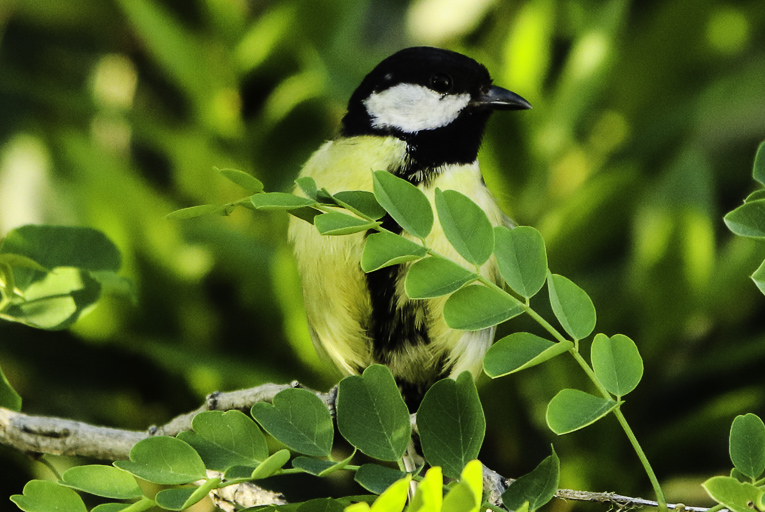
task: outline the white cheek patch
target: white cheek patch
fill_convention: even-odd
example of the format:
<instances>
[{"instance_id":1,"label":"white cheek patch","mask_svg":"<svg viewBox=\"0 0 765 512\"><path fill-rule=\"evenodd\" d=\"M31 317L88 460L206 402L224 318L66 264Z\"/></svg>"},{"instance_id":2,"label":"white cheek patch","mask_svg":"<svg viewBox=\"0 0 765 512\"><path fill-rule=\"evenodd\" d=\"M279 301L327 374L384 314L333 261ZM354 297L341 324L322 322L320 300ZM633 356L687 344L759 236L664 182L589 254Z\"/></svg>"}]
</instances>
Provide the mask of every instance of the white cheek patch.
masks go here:
<instances>
[{"instance_id":1,"label":"white cheek patch","mask_svg":"<svg viewBox=\"0 0 765 512\"><path fill-rule=\"evenodd\" d=\"M430 130L443 127L455 120L470 101L470 95L466 93L455 95L443 95L423 86L411 84L399 84L378 93L374 93L363 102L371 118L373 127L378 128L394 128L407 133L414 133L425 130Z\"/></svg>"}]
</instances>

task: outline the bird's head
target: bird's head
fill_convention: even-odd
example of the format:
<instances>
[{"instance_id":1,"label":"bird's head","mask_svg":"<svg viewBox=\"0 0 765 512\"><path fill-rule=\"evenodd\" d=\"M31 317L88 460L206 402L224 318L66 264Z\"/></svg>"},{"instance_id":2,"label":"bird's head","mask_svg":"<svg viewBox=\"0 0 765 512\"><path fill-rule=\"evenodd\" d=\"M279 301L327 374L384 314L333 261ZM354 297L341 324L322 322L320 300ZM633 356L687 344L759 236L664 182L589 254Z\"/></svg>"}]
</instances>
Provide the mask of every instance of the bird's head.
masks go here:
<instances>
[{"instance_id":1,"label":"bird's head","mask_svg":"<svg viewBox=\"0 0 765 512\"><path fill-rule=\"evenodd\" d=\"M395 136L406 141L420 158L425 157L425 165L441 165L445 163L467 163L475 159L483 134L486 122L493 110L518 110L531 108L530 104L520 96L510 91L494 85L486 68L471 58L452 51L429 47L415 47L402 50L385 59L366 76L349 101L348 111L343 119L342 136L369 135Z\"/></svg>"}]
</instances>

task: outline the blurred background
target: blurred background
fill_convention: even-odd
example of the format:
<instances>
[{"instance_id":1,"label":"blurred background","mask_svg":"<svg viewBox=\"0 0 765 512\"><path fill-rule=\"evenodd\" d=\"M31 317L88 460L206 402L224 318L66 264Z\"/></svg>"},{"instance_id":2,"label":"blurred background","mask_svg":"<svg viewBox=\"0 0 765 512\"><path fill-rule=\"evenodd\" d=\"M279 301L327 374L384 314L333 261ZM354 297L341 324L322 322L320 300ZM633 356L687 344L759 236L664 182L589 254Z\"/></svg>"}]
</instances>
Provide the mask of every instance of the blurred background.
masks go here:
<instances>
[{"instance_id":1,"label":"blurred background","mask_svg":"<svg viewBox=\"0 0 765 512\"><path fill-rule=\"evenodd\" d=\"M230 216L171 222L163 216L180 207L237 200L245 193L213 171L213 166L238 168L261 179L269 191L288 191L303 161L336 130L350 93L378 61L401 48L417 44L441 46L471 55L489 68L497 84L521 94L535 106L530 112L498 113L492 118L480 157L486 181L511 217L541 230L547 242L551 269L572 279L589 292L599 313L597 332L629 334L637 343L645 360L645 378L623 408L673 502L706 504L700 482L728 470L727 435L732 418L747 411L765 415L765 301L748 278L765 255L765 247L730 235L721 218L755 188L750 172L757 144L765 138L765 13L761 1L683 0L529 0L365 0L0 0L0 234L28 222L92 226L105 232L123 251L123 274L135 281L138 302L106 297L93 312L65 332L45 332L6 323L0 324L0 366L24 399L24 411L140 430L197 407L208 393L296 379L313 388L328 389L338 377L314 355L304 321L299 282L286 240L286 215L239 211ZM554 447L562 459L563 487L653 497L646 477L613 417L559 439L543 423L546 403L562 386L590 389L572 359L561 357L543 366L480 386L489 426L483 461L508 477L531 471ZM2 446L0 494L18 493L29 478L51 476L46 468ZM308 478L272 482L293 501L329 492L322 482ZM537 330L527 319L517 318L501 330ZM547 312L544 292L531 303ZM583 507L557 501L555 511ZM330 493L355 492L336 482ZM61 468L75 461L58 459Z\"/></svg>"}]
</instances>

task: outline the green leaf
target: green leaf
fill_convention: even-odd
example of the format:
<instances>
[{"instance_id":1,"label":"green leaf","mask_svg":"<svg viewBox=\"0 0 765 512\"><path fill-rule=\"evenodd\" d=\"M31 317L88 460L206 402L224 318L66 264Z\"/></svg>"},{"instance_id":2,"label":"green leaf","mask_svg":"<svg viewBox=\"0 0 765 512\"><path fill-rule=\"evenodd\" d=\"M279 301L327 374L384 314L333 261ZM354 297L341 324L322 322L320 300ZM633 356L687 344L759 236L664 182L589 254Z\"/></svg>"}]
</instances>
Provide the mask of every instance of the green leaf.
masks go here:
<instances>
[{"instance_id":1,"label":"green leaf","mask_svg":"<svg viewBox=\"0 0 765 512\"><path fill-rule=\"evenodd\" d=\"M310 500L298 505L295 512L343 512L345 505L341 500L328 498L319 498ZM279 507L277 510L281 511L284 507Z\"/></svg>"},{"instance_id":2,"label":"green leaf","mask_svg":"<svg viewBox=\"0 0 765 512\"><path fill-rule=\"evenodd\" d=\"M189 483L206 477L206 471L204 463L198 453L188 444L180 439L165 436L149 437L139 442L131 449L129 461L117 461L112 463L117 467L126 471L142 479L162 485L177 485Z\"/></svg>"},{"instance_id":3,"label":"green leaf","mask_svg":"<svg viewBox=\"0 0 765 512\"><path fill-rule=\"evenodd\" d=\"M756 200L765 199L765 189L759 189L749 194L744 200L745 203L751 202Z\"/></svg>"},{"instance_id":4,"label":"green leaf","mask_svg":"<svg viewBox=\"0 0 765 512\"><path fill-rule=\"evenodd\" d=\"M60 330L68 327L78 320L81 315L100 298L102 288L99 282L92 277L90 273L76 268L69 268L59 267L37 279L30 281L24 290L24 300L8 307L3 312L3 317L8 320L14 321L37 328L51 330Z\"/></svg>"},{"instance_id":5,"label":"green leaf","mask_svg":"<svg viewBox=\"0 0 765 512\"><path fill-rule=\"evenodd\" d=\"M407 475L406 477L394 483L385 491L379 496L371 508L372 512L399 512L403 510L406 503L411 480L411 475Z\"/></svg>"},{"instance_id":6,"label":"green leaf","mask_svg":"<svg viewBox=\"0 0 765 512\"><path fill-rule=\"evenodd\" d=\"M199 453L207 468L222 472L229 467L237 465L251 465L256 466L268 457L268 448L265 437L254 421L240 411L231 410L226 412L218 411L207 411L197 414L192 421L193 431L181 432L177 437L190 445Z\"/></svg>"},{"instance_id":7,"label":"green leaf","mask_svg":"<svg viewBox=\"0 0 765 512\"><path fill-rule=\"evenodd\" d=\"M444 306L444 318L448 326L454 329L467 330L479 330L496 325L523 313L523 307L515 298L501 291L478 284L463 287L452 294L447 300Z\"/></svg>"},{"instance_id":8,"label":"green leaf","mask_svg":"<svg viewBox=\"0 0 765 512\"><path fill-rule=\"evenodd\" d=\"M94 229L62 226L28 225L11 231L0 247L0 254L11 255L15 263L20 263L19 257L36 262L35 266L23 264L13 266L13 283L22 293L23 299L5 308L2 315L5 319L44 329L62 329L72 324L91 306L99 299L103 288L98 280L109 281L104 277L119 270L121 257L116 247L103 233Z\"/></svg>"},{"instance_id":9,"label":"green leaf","mask_svg":"<svg viewBox=\"0 0 765 512\"><path fill-rule=\"evenodd\" d=\"M543 460L534 470L522 476L512 483L502 496L503 504L510 510L516 510L525 503L529 504L528 509L532 511L540 508L551 500L558 488L560 472L560 461L553 448L552 454Z\"/></svg>"},{"instance_id":10,"label":"green leaf","mask_svg":"<svg viewBox=\"0 0 765 512\"><path fill-rule=\"evenodd\" d=\"M765 294L765 261L758 267L758 269L750 276L761 293Z\"/></svg>"},{"instance_id":11,"label":"green leaf","mask_svg":"<svg viewBox=\"0 0 765 512\"><path fill-rule=\"evenodd\" d=\"M765 185L765 140L759 146L756 154L753 169L753 178L761 184Z\"/></svg>"},{"instance_id":12,"label":"green leaf","mask_svg":"<svg viewBox=\"0 0 765 512\"><path fill-rule=\"evenodd\" d=\"M405 477L406 473L395 469L371 463L368 463L361 466L357 471L354 477L355 481L364 488L372 493L379 494L383 492L395 482ZM439 494L442 492L439 485Z\"/></svg>"},{"instance_id":13,"label":"green leaf","mask_svg":"<svg viewBox=\"0 0 765 512\"><path fill-rule=\"evenodd\" d=\"M291 209L287 212L291 215L307 222L310 224L314 224L314 219L323 212L312 207L300 207L298 208Z\"/></svg>"},{"instance_id":14,"label":"green leaf","mask_svg":"<svg viewBox=\"0 0 765 512\"><path fill-rule=\"evenodd\" d=\"M504 226L494 227L495 241L495 255L500 273L510 288L525 298L529 298L535 295L543 286L547 276L547 258L545 244L541 234L534 228L522 226L511 229Z\"/></svg>"},{"instance_id":15,"label":"green leaf","mask_svg":"<svg viewBox=\"0 0 765 512\"><path fill-rule=\"evenodd\" d=\"M427 391L417 412L417 424L424 456L431 465L442 467L445 475L454 478L458 477L467 463L478 456L485 434L485 418L473 377L469 372L463 372L456 380L444 379L437 382Z\"/></svg>"},{"instance_id":16,"label":"green leaf","mask_svg":"<svg viewBox=\"0 0 765 512\"><path fill-rule=\"evenodd\" d=\"M309 199L317 200L318 192L318 187L315 181L312 177L308 176L302 176L295 180L296 184Z\"/></svg>"},{"instance_id":17,"label":"green leaf","mask_svg":"<svg viewBox=\"0 0 765 512\"><path fill-rule=\"evenodd\" d=\"M724 218L724 222L730 231L737 235L750 238L760 239L765 238L765 199L760 199L745 203L727 214Z\"/></svg>"},{"instance_id":18,"label":"green leaf","mask_svg":"<svg viewBox=\"0 0 765 512\"><path fill-rule=\"evenodd\" d=\"M315 200L294 195L289 193L277 192L271 192L269 193L262 193L253 195L250 199L253 206L257 209L267 210L276 209L283 209L290 210L309 206L313 206L317 204Z\"/></svg>"},{"instance_id":19,"label":"green leaf","mask_svg":"<svg viewBox=\"0 0 765 512\"><path fill-rule=\"evenodd\" d=\"M0 264L8 265L10 267L17 267L30 269L45 273L49 272L51 270L44 267L32 259L22 255L10 253L0 254Z\"/></svg>"},{"instance_id":20,"label":"green leaf","mask_svg":"<svg viewBox=\"0 0 765 512\"><path fill-rule=\"evenodd\" d=\"M291 456L290 450L282 449L276 452L264 460L261 464L257 466L251 474L249 478L256 479L260 479L267 478L273 475L277 472L280 471L289 460Z\"/></svg>"},{"instance_id":21,"label":"green leaf","mask_svg":"<svg viewBox=\"0 0 765 512\"><path fill-rule=\"evenodd\" d=\"M306 455L317 456L327 456L330 452L332 447L334 432L331 415L326 405L314 394L304 389L287 389L280 392L274 397L273 404L263 402L257 403L252 407L251 414L267 432L293 450Z\"/></svg>"},{"instance_id":22,"label":"green leaf","mask_svg":"<svg viewBox=\"0 0 765 512\"><path fill-rule=\"evenodd\" d=\"M263 183L253 176L245 172L235 169L226 168L222 169L215 168L222 176L246 190L248 194L255 194L263 191L264 187Z\"/></svg>"},{"instance_id":23,"label":"green leaf","mask_svg":"<svg viewBox=\"0 0 765 512\"><path fill-rule=\"evenodd\" d=\"M64 487L52 481L32 480L24 486L22 495L14 495L9 498L21 509L26 512L87 512L84 503L78 494L70 488Z\"/></svg>"},{"instance_id":24,"label":"green leaf","mask_svg":"<svg viewBox=\"0 0 765 512\"><path fill-rule=\"evenodd\" d=\"M570 280L560 275L554 274L548 274L548 288L553 312L567 333L577 340L585 338L593 331L596 323L596 312L593 304L587 293Z\"/></svg>"},{"instance_id":25,"label":"green leaf","mask_svg":"<svg viewBox=\"0 0 765 512\"><path fill-rule=\"evenodd\" d=\"M428 257L414 263L407 272L405 283L406 294L412 299L421 299L439 297L453 292L477 278L476 274L449 260L439 257Z\"/></svg>"},{"instance_id":26,"label":"green leaf","mask_svg":"<svg viewBox=\"0 0 765 512\"><path fill-rule=\"evenodd\" d=\"M418 188L407 181L397 177L386 171L375 171L373 177L374 185L374 195L378 202L404 230L419 238L424 239L430 232L433 226L434 218L431 205L427 198Z\"/></svg>"},{"instance_id":27,"label":"green leaf","mask_svg":"<svg viewBox=\"0 0 765 512\"><path fill-rule=\"evenodd\" d=\"M356 451L354 450L352 454L345 459L339 462L322 460L306 457L297 457L293 462L293 467L297 468L319 477L325 477L337 471L345 468L351 461L355 455Z\"/></svg>"},{"instance_id":28,"label":"green leaf","mask_svg":"<svg viewBox=\"0 0 765 512\"><path fill-rule=\"evenodd\" d=\"M22 405L22 399L21 397L10 384L1 368L0 369L0 406L13 411L20 412Z\"/></svg>"},{"instance_id":29,"label":"green leaf","mask_svg":"<svg viewBox=\"0 0 765 512\"><path fill-rule=\"evenodd\" d=\"M334 467L336 463L330 460L317 459L303 456L299 456L292 460L292 466L314 476L319 476L324 472Z\"/></svg>"},{"instance_id":30,"label":"green leaf","mask_svg":"<svg viewBox=\"0 0 765 512\"><path fill-rule=\"evenodd\" d=\"M483 465L480 460L474 459L466 464L460 475L460 483L468 486L472 492L475 500L473 510L478 512L478 508L481 503L483 494Z\"/></svg>"},{"instance_id":31,"label":"green leaf","mask_svg":"<svg viewBox=\"0 0 765 512\"><path fill-rule=\"evenodd\" d=\"M314 217L314 224L318 230L323 235L345 235L369 230L378 226L379 224L375 222L370 222L351 215L339 212L328 212Z\"/></svg>"},{"instance_id":32,"label":"green leaf","mask_svg":"<svg viewBox=\"0 0 765 512\"><path fill-rule=\"evenodd\" d=\"M473 512L477 510L475 503L476 502L476 498L470 486L461 482L450 489L444 498L441 512Z\"/></svg>"},{"instance_id":33,"label":"green leaf","mask_svg":"<svg viewBox=\"0 0 765 512\"><path fill-rule=\"evenodd\" d=\"M103 503L93 508L90 512L121 512L129 507L133 507L133 505L125 503ZM153 500L149 500L145 498L150 504L146 508L140 510L145 510L155 505L154 504ZM135 507L131 508L129 512L138 512L139 508Z\"/></svg>"},{"instance_id":34,"label":"green leaf","mask_svg":"<svg viewBox=\"0 0 765 512\"><path fill-rule=\"evenodd\" d=\"M59 267L72 267L90 271L108 270L116 272L121 267L121 256L116 246L101 232L92 228L65 226L41 225L26 225L10 231L0 245L0 253L12 253L27 257L48 269ZM27 281L20 279L17 273L17 286L23 291L31 280ZM40 278L40 271L30 271L35 277Z\"/></svg>"},{"instance_id":35,"label":"green leaf","mask_svg":"<svg viewBox=\"0 0 765 512\"><path fill-rule=\"evenodd\" d=\"M347 208L349 207L354 209L374 220L378 220L385 216L386 212L377 201L373 193L365 191L342 191L334 194L333 196L338 204Z\"/></svg>"},{"instance_id":36,"label":"green leaf","mask_svg":"<svg viewBox=\"0 0 765 512\"><path fill-rule=\"evenodd\" d=\"M429 468L422 481L421 480L418 485L414 496L406 512L418 512L441 511L443 502L443 477L441 468L437 466Z\"/></svg>"},{"instance_id":37,"label":"green leaf","mask_svg":"<svg viewBox=\"0 0 765 512\"><path fill-rule=\"evenodd\" d=\"M178 511L184 510L205 498L211 491L219 486L222 481L218 478L213 478L208 480L198 487L189 487L168 489L160 490L154 498L157 505L167 510Z\"/></svg>"},{"instance_id":38,"label":"green leaf","mask_svg":"<svg viewBox=\"0 0 765 512\"><path fill-rule=\"evenodd\" d=\"M361 376L348 376L339 383L336 410L338 428L343 437L363 453L378 460L393 461L398 460L406 450L411 437L411 428L408 409L401 396L395 381L389 369L380 365L372 365L365 370Z\"/></svg>"},{"instance_id":39,"label":"green leaf","mask_svg":"<svg viewBox=\"0 0 765 512\"><path fill-rule=\"evenodd\" d=\"M716 501L726 507L732 512L751 512L755 505L759 504L763 494L763 490L759 489L751 483L740 482L731 477L717 476L706 480L702 485L710 496Z\"/></svg>"},{"instance_id":40,"label":"green leaf","mask_svg":"<svg viewBox=\"0 0 765 512\"><path fill-rule=\"evenodd\" d=\"M765 470L765 425L758 415L751 414L740 415L735 418L731 427L729 441L729 451L731 460L736 469L744 475L754 480L759 478Z\"/></svg>"},{"instance_id":41,"label":"green leaf","mask_svg":"<svg viewBox=\"0 0 765 512\"><path fill-rule=\"evenodd\" d=\"M546 413L546 419L548 426L554 433L561 435L581 429L593 423L606 415L618 406L618 402L594 396L579 390L569 389L563 389L552 399L548 405Z\"/></svg>"},{"instance_id":42,"label":"green leaf","mask_svg":"<svg viewBox=\"0 0 765 512\"><path fill-rule=\"evenodd\" d=\"M361 261L361 266L365 273L371 272L389 266L419 259L427 254L427 250L421 245L411 241L401 236L387 232L380 232L369 235L366 240L363 251Z\"/></svg>"},{"instance_id":43,"label":"green leaf","mask_svg":"<svg viewBox=\"0 0 765 512\"><path fill-rule=\"evenodd\" d=\"M484 358L484 370L489 377L496 378L510 374L542 363L568 351L574 346L572 342L568 341L556 343L526 332L516 332L503 338L492 345Z\"/></svg>"},{"instance_id":44,"label":"green leaf","mask_svg":"<svg viewBox=\"0 0 765 512\"><path fill-rule=\"evenodd\" d=\"M72 467L63 473L61 483L66 486L95 495L115 499L131 499L141 497L143 494L134 477L128 473L112 466L100 465L85 465Z\"/></svg>"},{"instance_id":45,"label":"green leaf","mask_svg":"<svg viewBox=\"0 0 765 512\"><path fill-rule=\"evenodd\" d=\"M605 388L611 393L619 397L623 396L635 389L643 376L643 362L636 344L627 336L620 334L609 337L599 333L593 341L591 349L591 358L593 369L596 375Z\"/></svg>"},{"instance_id":46,"label":"green leaf","mask_svg":"<svg viewBox=\"0 0 765 512\"><path fill-rule=\"evenodd\" d=\"M222 204L205 204L184 208L168 213L164 218L168 220L185 220L208 215L226 215L229 213L230 205Z\"/></svg>"},{"instance_id":47,"label":"green leaf","mask_svg":"<svg viewBox=\"0 0 765 512\"><path fill-rule=\"evenodd\" d=\"M487 261L494 248L494 232L491 223L483 210L474 202L462 193L452 190L441 191L438 187L435 192L435 203L441 225L446 237L459 254L467 261L475 265L481 265Z\"/></svg>"}]
</instances>

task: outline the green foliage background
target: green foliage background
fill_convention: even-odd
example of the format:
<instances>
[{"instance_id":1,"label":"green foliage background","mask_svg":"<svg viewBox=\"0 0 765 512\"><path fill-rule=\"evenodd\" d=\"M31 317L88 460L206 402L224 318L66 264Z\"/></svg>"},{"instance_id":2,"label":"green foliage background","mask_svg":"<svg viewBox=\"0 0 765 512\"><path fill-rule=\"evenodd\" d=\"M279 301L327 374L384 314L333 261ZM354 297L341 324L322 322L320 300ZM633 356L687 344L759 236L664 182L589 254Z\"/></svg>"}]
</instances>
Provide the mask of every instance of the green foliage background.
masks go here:
<instances>
[{"instance_id":1,"label":"green foliage background","mask_svg":"<svg viewBox=\"0 0 765 512\"><path fill-rule=\"evenodd\" d=\"M591 294L599 315L598 332L627 334L637 342L646 363L646 376L624 409L666 489L669 500L701 504L701 481L727 467L727 431L736 413L764 413L765 301L747 277L762 261L763 246L727 233L721 219L754 188L750 172L756 146L765 136L765 12L760 1L490 0L427 0L383 2L339 0L77 0L70 2L3 0L0 7L0 234L25 223L85 225L102 229L123 251L123 273L137 284L138 304L108 298L69 331L53 333L0 324L0 365L25 400L24 411L141 430L196 407L207 393L293 379L324 390L337 379L314 355L303 318L299 283L286 241L286 216L238 210L229 218L167 221L163 215L180 207L239 199L241 191L211 170L213 166L242 169L263 180L268 191L288 190L302 163L335 130L353 88L380 59L407 45L426 44L461 50L487 65L498 84L520 93L535 106L530 112L496 114L480 155L486 181L510 216L543 231L553 271L570 277ZM560 387L585 386L573 362L560 358L542 367L480 387L489 429L482 460L508 477L533 470L555 441L565 487L649 496L649 486L634 455L612 419L558 439L544 425L544 407ZM19 492L26 480L47 470L2 447L3 496ZM306 480L297 490L285 481L275 483L297 500L313 492ZM535 327L519 317L499 333Z\"/></svg>"}]
</instances>

